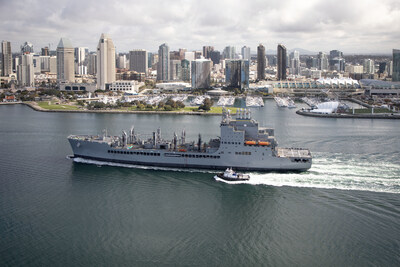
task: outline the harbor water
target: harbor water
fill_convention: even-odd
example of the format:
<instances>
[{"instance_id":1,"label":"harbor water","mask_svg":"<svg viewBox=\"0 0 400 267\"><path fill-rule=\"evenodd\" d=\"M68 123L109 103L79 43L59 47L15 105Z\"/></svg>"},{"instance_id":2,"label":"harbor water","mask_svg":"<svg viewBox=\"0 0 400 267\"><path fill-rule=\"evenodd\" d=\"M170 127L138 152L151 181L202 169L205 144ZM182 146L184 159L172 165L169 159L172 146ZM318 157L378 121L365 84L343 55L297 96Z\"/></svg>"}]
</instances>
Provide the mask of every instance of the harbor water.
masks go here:
<instances>
[{"instance_id":1,"label":"harbor water","mask_svg":"<svg viewBox=\"0 0 400 267\"><path fill-rule=\"evenodd\" d=\"M253 117L263 126L275 128L275 136L280 146L309 148L313 156L313 165L309 171L300 173L262 173L252 172L250 181L238 182L215 181L213 171L158 168L91 161L79 159L73 160L66 157L72 153L67 140L68 134L102 134L103 129L107 129L109 134L118 135L135 124L135 131L148 136L160 126L164 139L171 139L185 128L187 139L195 141L200 132L204 141L219 135L220 116L65 113L37 112L23 105L0 105L0 266L7 266L270 266L400 266L400 121L379 119L336 119L305 117L295 114L295 109L278 108L273 100L266 100L263 108L251 108Z\"/></svg>"}]
</instances>

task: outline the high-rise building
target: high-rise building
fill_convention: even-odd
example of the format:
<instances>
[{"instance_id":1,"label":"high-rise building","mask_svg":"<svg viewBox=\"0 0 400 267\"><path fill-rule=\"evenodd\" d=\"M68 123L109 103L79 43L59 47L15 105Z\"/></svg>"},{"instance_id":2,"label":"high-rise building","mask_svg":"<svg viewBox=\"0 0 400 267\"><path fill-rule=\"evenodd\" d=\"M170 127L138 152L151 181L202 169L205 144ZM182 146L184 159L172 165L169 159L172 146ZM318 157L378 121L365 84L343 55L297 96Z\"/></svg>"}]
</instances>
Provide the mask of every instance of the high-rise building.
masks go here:
<instances>
[{"instance_id":1,"label":"high-rise building","mask_svg":"<svg viewBox=\"0 0 400 267\"><path fill-rule=\"evenodd\" d=\"M1 58L2 64L1 68L2 72L2 76L10 76L8 75L12 74L12 58L11 47L11 43L7 41L2 41L1 46L2 52L2 56Z\"/></svg>"},{"instance_id":2,"label":"high-rise building","mask_svg":"<svg viewBox=\"0 0 400 267\"><path fill-rule=\"evenodd\" d=\"M375 73L374 64L374 60L368 59L364 59L363 62L363 67L364 73L370 74L374 74Z\"/></svg>"},{"instance_id":3,"label":"high-rise building","mask_svg":"<svg viewBox=\"0 0 400 267\"><path fill-rule=\"evenodd\" d=\"M211 77L211 61L206 59L198 59L196 60L191 62L191 70L192 88L195 89L203 89L208 88L210 87Z\"/></svg>"},{"instance_id":4,"label":"high-rise building","mask_svg":"<svg viewBox=\"0 0 400 267\"><path fill-rule=\"evenodd\" d=\"M25 42L22 46L21 44L21 54L30 53L34 53L33 44L29 42Z\"/></svg>"},{"instance_id":5,"label":"high-rise building","mask_svg":"<svg viewBox=\"0 0 400 267\"><path fill-rule=\"evenodd\" d=\"M243 46L241 50L242 58L242 59L247 60L250 62L251 58L251 51L250 47L244 46Z\"/></svg>"},{"instance_id":6,"label":"high-rise building","mask_svg":"<svg viewBox=\"0 0 400 267\"><path fill-rule=\"evenodd\" d=\"M265 48L262 44L259 44L258 48L257 46L257 74L258 80L265 80L265 75L266 61L266 57Z\"/></svg>"},{"instance_id":7,"label":"high-rise building","mask_svg":"<svg viewBox=\"0 0 400 267\"><path fill-rule=\"evenodd\" d=\"M285 46L281 44L280 43L277 47L277 79L280 80L286 80L287 59L287 51Z\"/></svg>"},{"instance_id":8,"label":"high-rise building","mask_svg":"<svg viewBox=\"0 0 400 267\"><path fill-rule=\"evenodd\" d=\"M340 72L345 70L345 61L343 57L343 52L342 52L338 50L331 50L330 53L329 60L329 64L332 70L335 70Z\"/></svg>"},{"instance_id":9,"label":"high-rise building","mask_svg":"<svg viewBox=\"0 0 400 267\"><path fill-rule=\"evenodd\" d=\"M129 65L130 65L129 69L140 73L145 73L146 76L147 74L148 60L148 55L146 50L140 49L136 49L129 52Z\"/></svg>"},{"instance_id":10,"label":"high-rise building","mask_svg":"<svg viewBox=\"0 0 400 267\"><path fill-rule=\"evenodd\" d=\"M193 52L185 52L184 60L185 59L189 61L194 61L195 59L195 53Z\"/></svg>"},{"instance_id":11,"label":"high-rise building","mask_svg":"<svg viewBox=\"0 0 400 267\"><path fill-rule=\"evenodd\" d=\"M185 52L187 52L187 49L185 48L180 48L178 52L179 56L179 60L181 60L185 59Z\"/></svg>"},{"instance_id":12,"label":"high-rise building","mask_svg":"<svg viewBox=\"0 0 400 267\"><path fill-rule=\"evenodd\" d=\"M191 77L190 61L183 59L181 62L181 77L182 81L190 81Z\"/></svg>"},{"instance_id":13,"label":"high-rise building","mask_svg":"<svg viewBox=\"0 0 400 267\"><path fill-rule=\"evenodd\" d=\"M49 63L49 72L53 74L57 74L57 57L55 56L50 56Z\"/></svg>"},{"instance_id":14,"label":"high-rise building","mask_svg":"<svg viewBox=\"0 0 400 267\"><path fill-rule=\"evenodd\" d=\"M295 50L291 53L290 54L290 61L289 59L290 65L290 73L296 75L300 74L300 56L299 51Z\"/></svg>"},{"instance_id":15,"label":"high-rise building","mask_svg":"<svg viewBox=\"0 0 400 267\"><path fill-rule=\"evenodd\" d=\"M224 59L235 59L236 53L235 47L233 46L229 46L225 47L225 48L223 52L223 55Z\"/></svg>"},{"instance_id":16,"label":"high-rise building","mask_svg":"<svg viewBox=\"0 0 400 267\"><path fill-rule=\"evenodd\" d=\"M97 54L95 53L90 53L88 56L88 74L91 75L96 75L97 73Z\"/></svg>"},{"instance_id":17,"label":"high-rise building","mask_svg":"<svg viewBox=\"0 0 400 267\"><path fill-rule=\"evenodd\" d=\"M213 51L214 51L214 47L212 46L203 46L203 54L204 58L209 59L210 57L210 52Z\"/></svg>"},{"instance_id":18,"label":"high-rise building","mask_svg":"<svg viewBox=\"0 0 400 267\"><path fill-rule=\"evenodd\" d=\"M17 77L19 86L23 87L27 86L28 87L34 86L34 73L33 58L33 54L27 53L20 55L20 65L18 65L17 72Z\"/></svg>"},{"instance_id":19,"label":"high-rise building","mask_svg":"<svg viewBox=\"0 0 400 267\"><path fill-rule=\"evenodd\" d=\"M41 55L44 56L49 56L50 55L49 52L49 47L45 46L47 47L41 48Z\"/></svg>"},{"instance_id":20,"label":"high-rise building","mask_svg":"<svg viewBox=\"0 0 400 267\"><path fill-rule=\"evenodd\" d=\"M87 74L86 51L89 49L86 47L76 47L75 50L75 73L80 75L84 75Z\"/></svg>"},{"instance_id":21,"label":"high-rise building","mask_svg":"<svg viewBox=\"0 0 400 267\"><path fill-rule=\"evenodd\" d=\"M126 69L127 67L127 58L125 54L119 54L117 58L117 62L116 67L119 69Z\"/></svg>"},{"instance_id":22,"label":"high-rise building","mask_svg":"<svg viewBox=\"0 0 400 267\"><path fill-rule=\"evenodd\" d=\"M392 81L400 81L400 50L398 49L393 49L393 59L392 76Z\"/></svg>"},{"instance_id":23,"label":"high-rise building","mask_svg":"<svg viewBox=\"0 0 400 267\"><path fill-rule=\"evenodd\" d=\"M221 55L219 51L211 51L209 54L210 58L215 66L215 64L220 64Z\"/></svg>"},{"instance_id":24,"label":"high-rise building","mask_svg":"<svg viewBox=\"0 0 400 267\"><path fill-rule=\"evenodd\" d=\"M74 61L74 49L69 39L65 38L61 38L59 43L57 47L57 80L60 82L75 82Z\"/></svg>"},{"instance_id":25,"label":"high-rise building","mask_svg":"<svg viewBox=\"0 0 400 267\"><path fill-rule=\"evenodd\" d=\"M381 74L385 72L387 72L387 62L380 62L379 64L379 68L378 72Z\"/></svg>"},{"instance_id":26,"label":"high-rise building","mask_svg":"<svg viewBox=\"0 0 400 267\"><path fill-rule=\"evenodd\" d=\"M162 81L168 81L170 76L169 71L170 59L169 46L165 43L159 46L158 55L157 77L157 80Z\"/></svg>"},{"instance_id":27,"label":"high-rise building","mask_svg":"<svg viewBox=\"0 0 400 267\"><path fill-rule=\"evenodd\" d=\"M319 52L317 60L318 60L318 69L321 70L328 70L329 64L328 66L329 62L326 54L322 52Z\"/></svg>"},{"instance_id":28,"label":"high-rise building","mask_svg":"<svg viewBox=\"0 0 400 267\"><path fill-rule=\"evenodd\" d=\"M170 76L169 80L174 81L181 80L182 76L182 71L181 60L176 60L170 60L170 66L169 70Z\"/></svg>"},{"instance_id":29,"label":"high-rise building","mask_svg":"<svg viewBox=\"0 0 400 267\"><path fill-rule=\"evenodd\" d=\"M116 80L116 68L115 51L115 47L112 40L108 35L103 33L100 38L97 48L97 88L101 90L106 90L106 84L110 84Z\"/></svg>"},{"instance_id":30,"label":"high-rise building","mask_svg":"<svg viewBox=\"0 0 400 267\"><path fill-rule=\"evenodd\" d=\"M148 53L148 64L147 68L149 69L152 68L154 56L153 53L149 52ZM182 60L184 58L183 56Z\"/></svg>"},{"instance_id":31,"label":"high-rise building","mask_svg":"<svg viewBox=\"0 0 400 267\"><path fill-rule=\"evenodd\" d=\"M249 87L249 61L247 60L226 60L225 76L226 82L226 86L230 87L239 88L243 90Z\"/></svg>"}]
</instances>

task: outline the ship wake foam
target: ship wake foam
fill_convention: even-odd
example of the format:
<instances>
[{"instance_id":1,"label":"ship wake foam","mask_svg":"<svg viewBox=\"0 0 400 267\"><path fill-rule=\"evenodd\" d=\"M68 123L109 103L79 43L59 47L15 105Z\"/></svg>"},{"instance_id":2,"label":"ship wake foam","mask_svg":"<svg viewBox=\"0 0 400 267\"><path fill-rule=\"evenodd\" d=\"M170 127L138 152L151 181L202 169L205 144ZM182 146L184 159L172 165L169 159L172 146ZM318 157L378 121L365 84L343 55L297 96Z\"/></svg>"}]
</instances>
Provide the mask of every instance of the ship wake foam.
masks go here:
<instances>
[{"instance_id":1,"label":"ship wake foam","mask_svg":"<svg viewBox=\"0 0 400 267\"><path fill-rule=\"evenodd\" d=\"M312 168L308 171L299 173L280 173L272 172L268 173L252 172L247 172L252 177L247 181L226 181L217 177L214 177L217 171L198 169L189 169L162 167L135 165L100 161L77 158L73 158L74 162L81 163L94 164L100 166L111 166L155 170L199 173L209 173L216 181L231 184L239 184L266 185L280 187L284 186L295 187L348 190L352 190L393 193L400 193L400 169L397 164L380 161L375 161L372 163L365 158L363 159L356 155L343 154L313 153L314 156Z\"/></svg>"}]
</instances>

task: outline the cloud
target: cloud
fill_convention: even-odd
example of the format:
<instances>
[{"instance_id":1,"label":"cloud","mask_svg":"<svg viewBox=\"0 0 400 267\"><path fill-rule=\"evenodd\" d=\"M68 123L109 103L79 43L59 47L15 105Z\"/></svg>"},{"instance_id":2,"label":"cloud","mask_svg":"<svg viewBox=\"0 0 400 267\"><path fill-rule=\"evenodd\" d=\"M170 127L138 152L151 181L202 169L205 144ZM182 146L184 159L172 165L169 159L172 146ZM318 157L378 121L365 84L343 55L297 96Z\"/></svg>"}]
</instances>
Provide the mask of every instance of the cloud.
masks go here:
<instances>
[{"instance_id":1,"label":"cloud","mask_svg":"<svg viewBox=\"0 0 400 267\"><path fill-rule=\"evenodd\" d=\"M400 28L400 5L398 0L252 0L245 1L237 0L205 0L201 1L189 0L166 1L156 0L115 1L97 0L56 0L26 0L10 1L0 0L2 18L0 22L0 37L12 42L13 51L18 51L21 44L26 41L33 42L36 51L50 43L54 49L60 38L64 36L69 38L75 46L84 46L94 50L102 32L110 34L119 52L126 52L135 48L144 48L150 51L157 51L160 44L167 42L173 51L183 46L190 50L199 50L204 45L212 45L221 51L226 45L251 46L254 53L259 42L265 44L268 49L275 49L277 43L283 43L289 48L299 47L314 51L328 51L332 49L338 49L345 52L370 53L374 52L387 53L400 44L399 36Z\"/></svg>"}]
</instances>

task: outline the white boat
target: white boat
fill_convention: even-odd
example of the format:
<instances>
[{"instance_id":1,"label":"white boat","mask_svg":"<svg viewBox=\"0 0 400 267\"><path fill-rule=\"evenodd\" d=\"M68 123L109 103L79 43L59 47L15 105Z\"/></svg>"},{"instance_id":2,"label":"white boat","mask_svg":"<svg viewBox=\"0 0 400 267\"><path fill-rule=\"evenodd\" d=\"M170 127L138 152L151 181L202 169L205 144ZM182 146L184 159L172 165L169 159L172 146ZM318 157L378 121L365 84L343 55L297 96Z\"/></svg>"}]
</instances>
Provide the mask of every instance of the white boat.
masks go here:
<instances>
[{"instance_id":1,"label":"white boat","mask_svg":"<svg viewBox=\"0 0 400 267\"><path fill-rule=\"evenodd\" d=\"M238 173L234 172L232 168L227 168L224 173L220 173L218 174L214 177L215 179L218 178L229 181L246 181L250 179L250 176L246 174Z\"/></svg>"}]
</instances>

